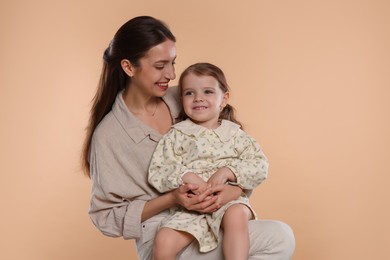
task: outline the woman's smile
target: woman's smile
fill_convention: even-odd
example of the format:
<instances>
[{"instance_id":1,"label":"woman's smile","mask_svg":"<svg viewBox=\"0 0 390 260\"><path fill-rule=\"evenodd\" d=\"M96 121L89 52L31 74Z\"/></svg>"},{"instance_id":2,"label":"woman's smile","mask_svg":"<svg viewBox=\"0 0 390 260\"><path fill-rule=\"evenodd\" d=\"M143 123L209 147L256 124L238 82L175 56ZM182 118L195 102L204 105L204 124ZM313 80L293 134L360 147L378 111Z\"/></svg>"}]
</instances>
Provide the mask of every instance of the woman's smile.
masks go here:
<instances>
[{"instance_id":1,"label":"woman's smile","mask_svg":"<svg viewBox=\"0 0 390 260\"><path fill-rule=\"evenodd\" d=\"M159 88L164 91L166 91L168 88L169 87L168 82L158 82L156 83Z\"/></svg>"}]
</instances>

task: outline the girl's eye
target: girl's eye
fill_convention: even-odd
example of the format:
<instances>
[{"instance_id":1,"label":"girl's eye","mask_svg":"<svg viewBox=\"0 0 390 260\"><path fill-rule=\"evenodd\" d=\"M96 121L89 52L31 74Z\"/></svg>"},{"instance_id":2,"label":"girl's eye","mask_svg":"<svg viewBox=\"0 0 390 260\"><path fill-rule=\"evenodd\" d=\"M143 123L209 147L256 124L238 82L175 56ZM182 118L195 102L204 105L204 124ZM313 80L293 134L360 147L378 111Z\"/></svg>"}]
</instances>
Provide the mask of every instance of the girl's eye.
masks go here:
<instances>
[{"instance_id":1,"label":"girl's eye","mask_svg":"<svg viewBox=\"0 0 390 260\"><path fill-rule=\"evenodd\" d=\"M213 94L214 92L215 91L209 90L205 90L205 94Z\"/></svg>"},{"instance_id":2,"label":"girl's eye","mask_svg":"<svg viewBox=\"0 0 390 260\"><path fill-rule=\"evenodd\" d=\"M185 93L184 91L184 96L189 96L193 94L193 92L191 91L186 91Z\"/></svg>"}]
</instances>

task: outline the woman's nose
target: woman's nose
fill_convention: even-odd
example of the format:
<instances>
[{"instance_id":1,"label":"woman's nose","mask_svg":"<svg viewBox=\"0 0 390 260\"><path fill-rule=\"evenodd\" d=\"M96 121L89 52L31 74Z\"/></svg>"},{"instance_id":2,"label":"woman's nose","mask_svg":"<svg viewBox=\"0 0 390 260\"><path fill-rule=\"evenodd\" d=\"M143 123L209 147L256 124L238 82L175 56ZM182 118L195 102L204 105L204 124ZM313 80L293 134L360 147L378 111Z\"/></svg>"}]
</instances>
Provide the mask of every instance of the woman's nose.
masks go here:
<instances>
[{"instance_id":1,"label":"woman's nose","mask_svg":"<svg viewBox=\"0 0 390 260\"><path fill-rule=\"evenodd\" d=\"M173 65L169 66L167 67L169 68L167 68L165 77L170 80L174 80L176 78L175 69Z\"/></svg>"}]
</instances>

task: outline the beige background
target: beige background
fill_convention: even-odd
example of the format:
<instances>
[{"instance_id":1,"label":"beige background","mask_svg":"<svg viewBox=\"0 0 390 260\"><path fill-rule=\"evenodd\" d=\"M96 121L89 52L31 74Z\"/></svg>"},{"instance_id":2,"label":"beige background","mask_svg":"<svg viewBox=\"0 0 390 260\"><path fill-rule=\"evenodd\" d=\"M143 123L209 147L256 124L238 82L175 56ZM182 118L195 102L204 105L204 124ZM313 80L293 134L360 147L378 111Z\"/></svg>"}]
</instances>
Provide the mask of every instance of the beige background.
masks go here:
<instances>
[{"instance_id":1,"label":"beige background","mask_svg":"<svg viewBox=\"0 0 390 260\"><path fill-rule=\"evenodd\" d=\"M217 64L225 71L233 89L232 101L247 129L262 145L271 162L269 178L253 195L252 203L263 218L280 219L290 224L295 232L297 244L294 260L389 259L390 231L389 153L390 141L390 2L385 0L349 1L269 1L263 0L225 1L182 1L178 0L150 1L103 1L1 0L0 5L0 116L0 184L1 211L0 216L0 259L58 260L79 259L136 259L133 241L103 237L94 227L87 216L90 181L80 173L79 156L90 105L100 73L102 52L119 26L132 17L145 14L155 16L167 22L178 39L177 73L193 62L208 61Z\"/></svg>"}]
</instances>

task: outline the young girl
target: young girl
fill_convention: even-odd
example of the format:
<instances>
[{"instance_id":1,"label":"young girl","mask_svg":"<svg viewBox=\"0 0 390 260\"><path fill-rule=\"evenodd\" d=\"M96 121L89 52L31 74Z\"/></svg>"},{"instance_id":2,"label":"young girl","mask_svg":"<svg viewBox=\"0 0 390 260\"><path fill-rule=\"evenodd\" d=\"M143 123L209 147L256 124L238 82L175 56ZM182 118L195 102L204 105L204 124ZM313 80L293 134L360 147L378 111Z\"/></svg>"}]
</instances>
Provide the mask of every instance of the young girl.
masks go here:
<instances>
[{"instance_id":1,"label":"young girl","mask_svg":"<svg viewBox=\"0 0 390 260\"><path fill-rule=\"evenodd\" d=\"M168 192L188 183L196 184L196 188L189 193L189 197L199 194L211 186L228 183L240 186L247 194L243 193L239 199L231 201L211 214L201 214L178 207L171 209L171 215L162 223L161 228L156 235L153 255L155 260L166 259L176 259L176 255L184 248L192 242L194 238L198 241L201 252L207 252L216 248L220 238L220 227L224 230L223 249L225 259L248 259L249 242L248 225L248 220L255 218L255 214L248 201L249 191L256 187L266 178L268 169L268 162L260 147L253 138L240 129L241 125L234 117L233 108L227 104L229 96L229 89L223 72L217 67L208 63L197 63L187 68L180 77L179 84L179 90L184 110L179 117L180 122L174 125L170 131L161 139L152 158L149 170L149 183L161 192Z\"/></svg>"}]
</instances>

